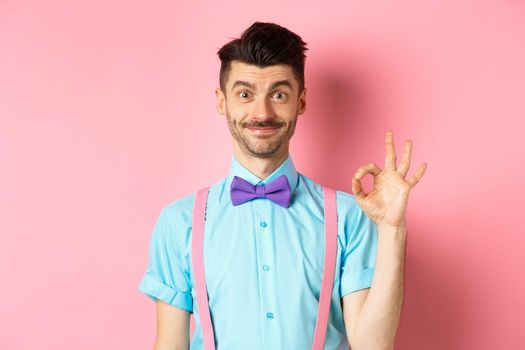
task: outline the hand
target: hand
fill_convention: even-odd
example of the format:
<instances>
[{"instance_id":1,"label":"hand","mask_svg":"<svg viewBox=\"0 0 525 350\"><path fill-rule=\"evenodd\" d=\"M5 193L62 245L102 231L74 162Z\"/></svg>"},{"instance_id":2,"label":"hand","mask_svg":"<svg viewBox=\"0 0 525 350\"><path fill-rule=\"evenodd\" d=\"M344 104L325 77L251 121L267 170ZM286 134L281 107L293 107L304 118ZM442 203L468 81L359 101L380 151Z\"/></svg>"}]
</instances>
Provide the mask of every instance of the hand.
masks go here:
<instances>
[{"instance_id":1,"label":"hand","mask_svg":"<svg viewBox=\"0 0 525 350\"><path fill-rule=\"evenodd\" d=\"M410 190L420 181L427 167L427 163L422 163L418 168L413 176L407 180L404 180L410 165L410 160L412 145L412 140L405 141L404 150L399 167L396 170L396 157L393 140L393 135L392 131L387 131L385 138L386 148L385 169L381 170L375 163L370 163L359 168L356 172L352 180L352 191L358 203L365 213L379 226L388 226L399 227L405 225L405 213ZM362 188L361 178L369 172L374 176L374 183L373 188L369 193L365 193Z\"/></svg>"}]
</instances>

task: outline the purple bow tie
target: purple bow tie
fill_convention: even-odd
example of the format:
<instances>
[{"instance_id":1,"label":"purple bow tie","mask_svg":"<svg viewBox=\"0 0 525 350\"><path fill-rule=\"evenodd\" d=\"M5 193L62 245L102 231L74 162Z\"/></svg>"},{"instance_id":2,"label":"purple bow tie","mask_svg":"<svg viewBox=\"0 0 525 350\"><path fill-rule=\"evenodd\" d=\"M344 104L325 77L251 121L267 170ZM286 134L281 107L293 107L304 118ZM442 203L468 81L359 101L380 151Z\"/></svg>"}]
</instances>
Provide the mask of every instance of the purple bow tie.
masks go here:
<instances>
[{"instance_id":1,"label":"purple bow tie","mask_svg":"<svg viewBox=\"0 0 525 350\"><path fill-rule=\"evenodd\" d=\"M271 182L265 185L254 185L240 177L234 175L230 188L231 197L233 205L235 206L251 200L255 198L265 197L282 206L288 208L290 203L291 193L290 185L286 176L287 175L281 175Z\"/></svg>"}]
</instances>

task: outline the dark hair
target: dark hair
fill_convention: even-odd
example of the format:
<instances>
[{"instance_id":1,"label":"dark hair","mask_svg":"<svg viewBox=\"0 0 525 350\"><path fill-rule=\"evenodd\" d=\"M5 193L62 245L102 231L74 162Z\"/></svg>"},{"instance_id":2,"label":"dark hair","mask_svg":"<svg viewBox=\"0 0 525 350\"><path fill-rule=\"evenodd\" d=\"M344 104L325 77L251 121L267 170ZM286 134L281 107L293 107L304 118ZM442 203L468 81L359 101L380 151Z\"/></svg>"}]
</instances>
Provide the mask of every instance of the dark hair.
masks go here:
<instances>
[{"instance_id":1,"label":"dark hair","mask_svg":"<svg viewBox=\"0 0 525 350\"><path fill-rule=\"evenodd\" d=\"M220 87L225 92L228 74L233 60L255 65L262 68L273 65L280 64L287 64L291 66L295 77L299 83L299 93L304 89L304 73L306 44L300 36L281 26L274 23L255 22L242 33L241 37L233 40L226 44L218 51L218 55L221 61L220 76Z\"/></svg>"}]
</instances>

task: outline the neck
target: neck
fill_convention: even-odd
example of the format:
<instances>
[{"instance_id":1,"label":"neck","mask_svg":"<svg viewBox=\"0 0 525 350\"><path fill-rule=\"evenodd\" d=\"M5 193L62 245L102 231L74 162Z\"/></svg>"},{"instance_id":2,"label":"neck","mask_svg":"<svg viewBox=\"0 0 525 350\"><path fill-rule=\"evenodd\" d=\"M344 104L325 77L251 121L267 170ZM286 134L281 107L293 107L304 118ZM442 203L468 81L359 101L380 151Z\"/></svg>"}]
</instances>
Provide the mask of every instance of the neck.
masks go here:
<instances>
[{"instance_id":1,"label":"neck","mask_svg":"<svg viewBox=\"0 0 525 350\"><path fill-rule=\"evenodd\" d=\"M238 147L234 147L234 154L238 162L258 177L263 180L265 179L275 170L287 159L288 155L288 147L281 152L270 157L261 157L257 156L241 151Z\"/></svg>"}]
</instances>

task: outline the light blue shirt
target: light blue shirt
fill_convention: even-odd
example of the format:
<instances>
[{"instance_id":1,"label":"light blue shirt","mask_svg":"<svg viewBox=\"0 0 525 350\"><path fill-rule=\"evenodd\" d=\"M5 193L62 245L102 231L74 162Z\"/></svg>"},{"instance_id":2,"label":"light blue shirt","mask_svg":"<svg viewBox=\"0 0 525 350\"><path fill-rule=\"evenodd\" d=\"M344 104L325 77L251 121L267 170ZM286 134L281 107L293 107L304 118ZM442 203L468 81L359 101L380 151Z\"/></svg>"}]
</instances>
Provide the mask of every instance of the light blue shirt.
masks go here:
<instances>
[{"instance_id":1,"label":"light blue shirt","mask_svg":"<svg viewBox=\"0 0 525 350\"><path fill-rule=\"evenodd\" d=\"M211 319L213 324L217 350L306 350L312 347L324 262L324 208L322 186L297 171L290 156L263 181L240 164L233 155L229 175L211 186L207 203L203 255ZM196 191L166 205L156 221L150 241L148 266L138 289L155 301L159 299L178 308L194 313L195 329L190 346L191 350L203 350L203 336L197 306L191 254L192 212ZM338 219L338 239L337 260L324 350L349 350L343 318L341 299L346 294L370 287L374 273L378 238L376 225L359 206L353 195L342 191L336 191ZM258 198L234 207L230 195L230 185L234 175L239 176L253 184L265 184L284 174L288 177L292 192L290 207L285 208L266 198Z\"/></svg>"}]
</instances>

